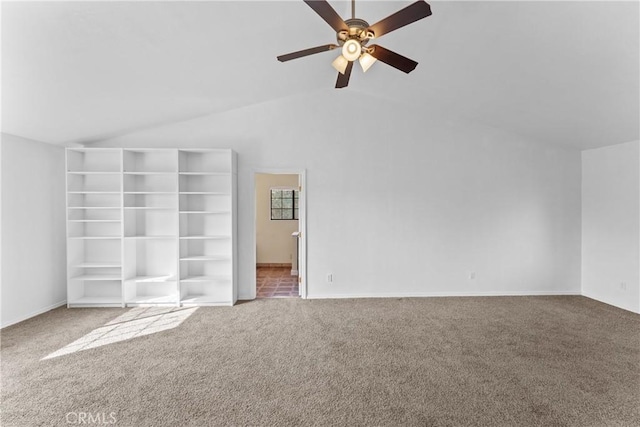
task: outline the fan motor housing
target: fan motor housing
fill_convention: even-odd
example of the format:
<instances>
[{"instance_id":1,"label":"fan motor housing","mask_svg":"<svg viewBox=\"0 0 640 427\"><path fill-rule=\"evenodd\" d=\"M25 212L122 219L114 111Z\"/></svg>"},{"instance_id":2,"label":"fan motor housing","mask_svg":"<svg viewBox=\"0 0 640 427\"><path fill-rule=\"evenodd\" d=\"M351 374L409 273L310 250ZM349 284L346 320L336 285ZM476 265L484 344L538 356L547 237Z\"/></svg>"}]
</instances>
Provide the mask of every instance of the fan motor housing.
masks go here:
<instances>
[{"instance_id":1,"label":"fan motor housing","mask_svg":"<svg viewBox=\"0 0 640 427\"><path fill-rule=\"evenodd\" d=\"M358 39L361 45L364 45L368 42L372 35L370 32L365 31L369 26L368 22L362 19L356 18L352 18L344 21L350 29L347 31L341 31L337 32L337 39L338 43L342 46L346 40L351 39Z\"/></svg>"}]
</instances>

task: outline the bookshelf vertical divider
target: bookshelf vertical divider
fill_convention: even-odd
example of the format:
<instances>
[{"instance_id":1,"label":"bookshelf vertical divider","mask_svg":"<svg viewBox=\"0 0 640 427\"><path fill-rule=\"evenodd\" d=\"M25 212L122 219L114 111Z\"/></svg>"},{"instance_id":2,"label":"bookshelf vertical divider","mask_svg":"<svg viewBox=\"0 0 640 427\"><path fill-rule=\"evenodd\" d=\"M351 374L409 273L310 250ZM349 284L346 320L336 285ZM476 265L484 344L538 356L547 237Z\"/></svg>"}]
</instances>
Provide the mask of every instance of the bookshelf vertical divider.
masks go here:
<instances>
[{"instance_id":1,"label":"bookshelf vertical divider","mask_svg":"<svg viewBox=\"0 0 640 427\"><path fill-rule=\"evenodd\" d=\"M124 197L124 149L120 149L120 172L121 176L120 183L120 246L121 272L121 305L124 309L126 305L125 294L125 271L124 267L125 259L125 242L124 238L125 228L124 218L125 220Z\"/></svg>"},{"instance_id":2,"label":"bookshelf vertical divider","mask_svg":"<svg viewBox=\"0 0 640 427\"><path fill-rule=\"evenodd\" d=\"M233 305L237 299L236 212L237 162L235 153L230 149L68 148L66 157L67 219L67 303L69 307L118 307L146 305L158 306Z\"/></svg>"}]
</instances>

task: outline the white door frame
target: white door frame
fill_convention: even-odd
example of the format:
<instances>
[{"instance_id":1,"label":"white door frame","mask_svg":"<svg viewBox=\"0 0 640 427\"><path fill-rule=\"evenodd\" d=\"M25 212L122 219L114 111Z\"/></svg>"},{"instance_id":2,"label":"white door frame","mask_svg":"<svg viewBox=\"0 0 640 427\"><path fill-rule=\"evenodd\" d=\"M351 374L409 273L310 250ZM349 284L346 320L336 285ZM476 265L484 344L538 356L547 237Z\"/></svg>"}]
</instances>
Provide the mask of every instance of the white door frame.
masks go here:
<instances>
[{"instance_id":1,"label":"white door frame","mask_svg":"<svg viewBox=\"0 0 640 427\"><path fill-rule=\"evenodd\" d=\"M298 270L298 274L301 280L299 284L300 294L301 298L307 299L306 240L306 169L284 169L258 168L251 170L251 188L253 211L252 236L253 250L253 267L255 270L257 263L257 247L256 228L257 212L255 188L256 174L294 174L299 176L299 184L302 190L300 191L298 205L299 210L298 229L301 234L299 238ZM253 285L254 300L256 296L256 276L254 273L252 281Z\"/></svg>"}]
</instances>

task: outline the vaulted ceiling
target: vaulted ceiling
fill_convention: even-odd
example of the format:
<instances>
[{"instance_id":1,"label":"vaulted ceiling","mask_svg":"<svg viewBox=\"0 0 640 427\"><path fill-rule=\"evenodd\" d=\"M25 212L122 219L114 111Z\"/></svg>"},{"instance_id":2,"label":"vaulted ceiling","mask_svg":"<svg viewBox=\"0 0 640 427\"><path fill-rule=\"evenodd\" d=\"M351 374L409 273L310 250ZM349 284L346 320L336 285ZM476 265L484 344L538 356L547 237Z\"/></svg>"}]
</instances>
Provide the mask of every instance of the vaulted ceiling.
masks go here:
<instances>
[{"instance_id":1,"label":"vaulted ceiling","mask_svg":"<svg viewBox=\"0 0 640 427\"><path fill-rule=\"evenodd\" d=\"M333 91L337 72L330 65L337 53L327 52L285 63L277 62L276 55L334 42L335 32L302 1L129 2L2 2L2 132L55 144L90 143L141 130L302 95L312 103L319 92ZM351 78L349 100L398 104L426 115L432 112L517 133L536 140L583 149L639 139L640 101L639 2L452 1L430 2L434 15L379 38L377 43L420 62L409 76L379 62L365 74L356 66ZM372 23L411 3L406 1L357 1L356 15ZM330 2L344 18L350 17L350 2Z\"/></svg>"}]
</instances>

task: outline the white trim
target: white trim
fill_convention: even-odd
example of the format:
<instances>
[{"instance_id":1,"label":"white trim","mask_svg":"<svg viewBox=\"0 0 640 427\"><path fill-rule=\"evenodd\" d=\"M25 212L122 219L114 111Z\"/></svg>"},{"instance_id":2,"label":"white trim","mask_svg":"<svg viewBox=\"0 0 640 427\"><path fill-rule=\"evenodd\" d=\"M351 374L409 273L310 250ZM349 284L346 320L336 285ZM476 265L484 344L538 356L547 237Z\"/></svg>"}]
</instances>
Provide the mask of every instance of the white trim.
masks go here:
<instances>
[{"instance_id":1,"label":"white trim","mask_svg":"<svg viewBox=\"0 0 640 427\"><path fill-rule=\"evenodd\" d=\"M2 325L0 329L16 324L34 317L65 305L67 304L67 300L63 300L65 301L58 302L42 309L37 310L28 314L17 319L14 319Z\"/></svg>"},{"instance_id":2,"label":"white trim","mask_svg":"<svg viewBox=\"0 0 640 427\"><path fill-rule=\"evenodd\" d=\"M253 220L251 226L251 234L253 253L252 269L257 265L256 232L257 211L256 204L255 188L256 174L290 174L299 176L299 182L302 189L299 196L298 209L299 207L298 230L302 235L299 239L299 260L298 267L299 277L301 278L300 289L301 298L307 298L306 248L306 195L307 191L306 184L306 169L266 168L254 168L250 170L250 193L252 196ZM251 300L256 299L256 278L254 273L251 279L251 289L249 295L243 295L243 299Z\"/></svg>"},{"instance_id":3,"label":"white trim","mask_svg":"<svg viewBox=\"0 0 640 427\"><path fill-rule=\"evenodd\" d=\"M238 294L238 300L245 301L251 300L255 300L256 298L256 293L255 289L254 290L253 294ZM254 285L254 289L255 287Z\"/></svg>"},{"instance_id":4,"label":"white trim","mask_svg":"<svg viewBox=\"0 0 640 427\"><path fill-rule=\"evenodd\" d=\"M307 216L306 209L307 211L306 201L307 195L306 170L304 169L299 172L299 185L302 190L299 194L298 209L299 207L299 225L298 229L301 234L298 237L299 246L298 261L298 271L300 279L299 284L300 294L301 298L305 299L308 297L307 274L307 260L306 251L307 231L306 226Z\"/></svg>"},{"instance_id":5,"label":"white trim","mask_svg":"<svg viewBox=\"0 0 640 427\"><path fill-rule=\"evenodd\" d=\"M412 298L435 297L484 297L515 296L579 296L582 294L578 291L509 291L505 292L491 291L486 292L418 292L396 293L364 294L337 294L315 295L308 295L307 299L350 299L373 298Z\"/></svg>"}]
</instances>

